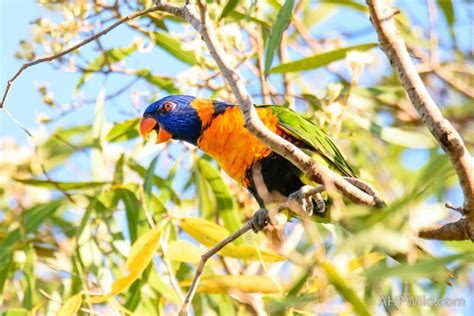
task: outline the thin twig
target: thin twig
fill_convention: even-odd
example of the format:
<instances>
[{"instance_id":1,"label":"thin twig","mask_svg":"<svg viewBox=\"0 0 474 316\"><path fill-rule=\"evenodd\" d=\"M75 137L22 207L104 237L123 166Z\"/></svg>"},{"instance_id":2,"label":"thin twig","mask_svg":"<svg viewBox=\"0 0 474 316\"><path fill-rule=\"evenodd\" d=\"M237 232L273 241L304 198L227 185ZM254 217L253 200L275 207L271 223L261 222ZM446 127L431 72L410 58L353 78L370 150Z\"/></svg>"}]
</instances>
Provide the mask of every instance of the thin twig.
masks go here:
<instances>
[{"instance_id":1,"label":"thin twig","mask_svg":"<svg viewBox=\"0 0 474 316\"><path fill-rule=\"evenodd\" d=\"M30 67L47 61L51 61L61 57L89 43L106 34L113 29L122 24L128 21L136 18L143 15L159 10L159 7L156 6L145 10L139 11L124 17L114 23L100 32L94 35L89 37L77 44L63 51L53 55L40 58L34 60L30 62L23 64L21 67L7 83L2 99L0 103L0 108L3 108L5 105L6 99L12 86L14 82L19 76L23 71Z\"/></svg>"},{"instance_id":2,"label":"thin twig","mask_svg":"<svg viewBox=\"0 0 474 316\"><path fill-rule=\"evenodd\" d=\"M458 207L454 206L451 202L446 202L445 205L445 207L451 209L460 213L460 214L464 214L464 210L463 207Z\"/></svg>"},{"instance_id":3,"label":"thin twig","mask_svg":"<svg viewBox=\"0 0 474 316\"><path fill-rule=\"evenodd\" d=\"M429 56L422 50L415 47L410 47L410 51L414 52L421 60L425 64L421 64L425 67L421 68L419 65L417 68L420 72L432 72L438 77L445 82L451 87L470 99L474 99L474 91L470 85L447 69L446 69L445 65L442 65L438 62L430 60L430 56Z\"/></svg>"},{"instance_id":4,"label":"thin twig","mask_svg":"<svg viewBox=\"0 0 474 316\"><path fill-rule=\"evenodd\" d=\"M165 248L167 247L162 244L161 247L162 247L163 257L163 262L165 266L165 268L168 274L169 280L169 281L171 285L178 297L181 303L183 303L184 299L184 297L183 293L180 288L173 270L172 267L170 260L166 257L166 251Z\"/></svg>"},{"instance_id":5,"label":"thin twig","mask_svg":"<svg viewBox=\"0 0 474 316\"><path fill-rule=\"evenodd\" d=\"M449 121L445 119L434 101L429 94L414 65L407 50L404 40L398 32L395 25L393 17L397 11L388 7L384 0L367 0L372 22L377 33L381 47L392 65L408 95L411 102L418 112L427 127L448 156L458 177L464 196L464 214L466 218L454 223L446 224L444 228L437 228L430 233L426 230L420 233L420 237L431 238L436 235L436 239L443 239L443 233L447 239L474 239L474 159L468 151L464 142L459 134ZM457 232L456 236L450 235Z\"/></svg>"},{"instance_id":6,"label":"thin twig","mask_svg":"<svg viewBox=\"0 0 474 316\"><path fill-rule=\"evenodd\" d=\"M54 187L62 193L71 203L76 204L77 204L76 200L67 192L62 188L60 187L59 183L52 179L45 166L39 153L39 149L36 145L35 148L35 153L38 159L41 169L43 173L46 177L48 181L49 182L54 185Z\"/></svg>"},{"instance_id":7,"label":"thin twig","mask_svg":"<svg viewBox=\"0 0 474 316\"><path fill-rule=\"evenodd\" d=\"M247 232L252 230L252 220L249 220L243 227L220 242L201 256L201 259L197 268L192 282L185 299L183 304L180 309L179 314L184 316L188 312L189 306L194 296L196 291L204 268L207 261L215 254L227 245L235 240Z\"/></svg>"},{"instance_id":8,"label":"thin twig","mask_svg":"<svg viewBox=\"0 0 474 316\"><path fill-rule=\"evenodd\" d=\"M136 77L133 79L128 83L116 91L108 95L104 98L104 101L109 101L119 96L130 89L137 81L141 79L140 77ZM94 103L98 101L95 99L87 99L83 101L86 103Z\"/></svg>"}]
</instances>

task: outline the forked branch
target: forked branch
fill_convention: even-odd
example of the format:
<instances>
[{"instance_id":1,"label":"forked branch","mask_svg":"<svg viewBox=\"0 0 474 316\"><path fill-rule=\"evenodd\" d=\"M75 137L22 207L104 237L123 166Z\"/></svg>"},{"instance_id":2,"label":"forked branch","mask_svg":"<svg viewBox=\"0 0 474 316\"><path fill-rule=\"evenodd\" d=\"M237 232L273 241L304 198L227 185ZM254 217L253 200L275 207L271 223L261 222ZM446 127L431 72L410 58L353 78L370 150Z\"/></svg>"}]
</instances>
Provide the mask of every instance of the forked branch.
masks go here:
<instances>
[{"instance_id":1,"label":"forked branch","mask_svg":"<svg viewBox=\"0 0 474 316\"><path fill-rule=\"evenodd\" d=\"M191 284L187 294L178 314L183 315L189 314L189 306L195 294L199 284L199 281L203 272L203 270L208 260L219 251L226 246L241 236L249 231L253 229L253 220L249 220L244 226L234 233L230 235L215 246L202 255Z\"/></svg>"},{"instance_id":2,"label":"forked branch","mask_svg":"<svg viewBox=\"0 0 474 316\"><path fill-rule=\"evenodd\" d=\"M447 224L445 228L437 228L433 230L425 230L420 233L420 237L436 239L445 239L452 240L469 239L474 240L474 160L468 151L462 138L449 121L445 119L424 85L411 59L402 36L398 33L394 21L394 16L398 11L388 7L385 0L367 0L372 22L377 33L381 47L393 67L406 91L411 102L418 112L426 126L448 156L457 175L464 195L464 202L463 211L465 219L452 223Z\"/></svg>"}]
</instances>

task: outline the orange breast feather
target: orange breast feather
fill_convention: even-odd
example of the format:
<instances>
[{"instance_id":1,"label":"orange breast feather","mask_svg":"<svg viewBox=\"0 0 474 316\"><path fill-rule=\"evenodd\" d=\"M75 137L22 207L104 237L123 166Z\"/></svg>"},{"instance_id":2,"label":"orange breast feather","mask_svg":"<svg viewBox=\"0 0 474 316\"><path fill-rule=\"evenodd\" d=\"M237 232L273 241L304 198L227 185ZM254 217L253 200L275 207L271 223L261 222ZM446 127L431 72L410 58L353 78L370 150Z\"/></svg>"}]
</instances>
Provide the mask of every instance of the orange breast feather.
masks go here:
<instances>
[{"instance_id":1,"label":"orange breast feather","mask_svg":"<svg viewBox=\"0 0 474 316\"><path fill-rule=\"evenodd\" d=\"M246 171L257 161L269 155L272 151L247 130L244 126L244 119L239 108L236 106L227 109L224 113L215 117L212 121L209 126L202 134L198 141L198 147L215 159L226 172L237 181L245 186L251 185L246 178ZM261 108L257 110L259 116L265 125L272 131L281 134L281 131L277 127L278 120L269 109Z\"/></svg>"}]
</instances>

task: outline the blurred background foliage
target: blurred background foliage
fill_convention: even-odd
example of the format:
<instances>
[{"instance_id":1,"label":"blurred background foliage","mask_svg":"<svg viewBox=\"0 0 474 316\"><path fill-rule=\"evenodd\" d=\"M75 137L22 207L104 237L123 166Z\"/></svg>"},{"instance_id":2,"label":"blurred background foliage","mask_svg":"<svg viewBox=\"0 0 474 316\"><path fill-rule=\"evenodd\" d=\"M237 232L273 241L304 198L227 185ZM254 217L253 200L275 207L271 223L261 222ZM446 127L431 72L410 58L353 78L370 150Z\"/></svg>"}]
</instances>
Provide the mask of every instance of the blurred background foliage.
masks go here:
<instances>
[{"instance_id":1,"label":"blurred background foliage","mask_svg":"<svg viewBox=\"0 0 474 316\"><path fill-rule=\"evenodd\" d=\"M12 137L3 131L0 144L0 307L7 315L72 313L111 314L163 315L177 312L202 252L236 230L259 208L251 196L225 175L212 160L193 147L176 142L158 146L139 140L137 126L140 114L149 103L168 94L184 93L236 102L199 36L183 20L157 11L127 23L82 48L41 67L53 68L58 77L52 86L48 77L37 78L22 95L37 95L31 104L7 104L14 115L35 105L37 122L27 126L33 138ZM416 236L418 229L435 222L453 222L459 215L444 208L445 201L461 206L462 194L449 161L423 125L382 52L376 47L377 39L363 1L277 1L220 1L206 1L218 35L233 64L241 72L256 103L271 103L294 108L322 126L331 135L364 179L378 188L390 206L379 212L353 203L335 208L332 224L303 223L295 219L279 229L271 227L261 234L248 234L220 252L207 265L192 307L196 315L286 314L290 315L331 314L472 314L473 269L472 243L419 240ZM472 152L474 145L474 103L472 97L474 74L472 28L474 9L471 1L393 1L401 10L395 19L427 88L447 118L455 125ZM18 41L16 58L24 62L59 52L115 22L120 17L152 6L151 0L101 0L39 1L35 4L29 37ZM89 295L108 293L114 281L132 272L128 263L138 255L130 247L154 227L161 227L157 249L151 263L141 262L139 275L106 302L94 304ZM384 307L379 298L404 294L437 298L463 298L464 306L451 307L394 305Z\"/></svg>"}]
</instances>

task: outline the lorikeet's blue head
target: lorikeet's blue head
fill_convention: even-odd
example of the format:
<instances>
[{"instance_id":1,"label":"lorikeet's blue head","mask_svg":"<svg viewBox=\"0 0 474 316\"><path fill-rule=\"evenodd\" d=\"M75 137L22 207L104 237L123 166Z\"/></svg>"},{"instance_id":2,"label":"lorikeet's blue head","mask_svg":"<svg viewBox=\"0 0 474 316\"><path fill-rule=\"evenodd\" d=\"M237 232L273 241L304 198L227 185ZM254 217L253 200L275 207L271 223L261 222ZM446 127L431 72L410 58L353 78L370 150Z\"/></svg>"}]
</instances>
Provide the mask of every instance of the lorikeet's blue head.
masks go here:
<instances>
[{"instance_id":1,"label":"lorikeet's blue head","mask_svg":"<svg viewBox=\"0 0 474 316\"><path fill-rule=\"evenodd\" d=\"M196 145L196 143L201 131L201 121L196 108L192 104L196 98L192 96L182 95L172 95L163 98L153 103L147 107L143 115L143 118L140 124L140 131L144 139L151 131L155 130L158 134L156 143L161 143L171 139L183 140Z\"/></svg>"},{"instance_id":2,"label":"lorikeet's blue head","mask_svg":"<svg viewBox=\"0 0 474 316\"><path fill-rule=\"evenodd\" d=\"M154 130L158 135L156 143L161 143L171 139L182 140L190 143L196 145L201 133L211 122L215 116L222 113L229 107L235 106L234 105L220 101L198 98L186 95L170 95L159 100L148 106L143 115L143 118L140 124L140 133L145 139L148 134Z\"/></svg>"}]
</instances>

